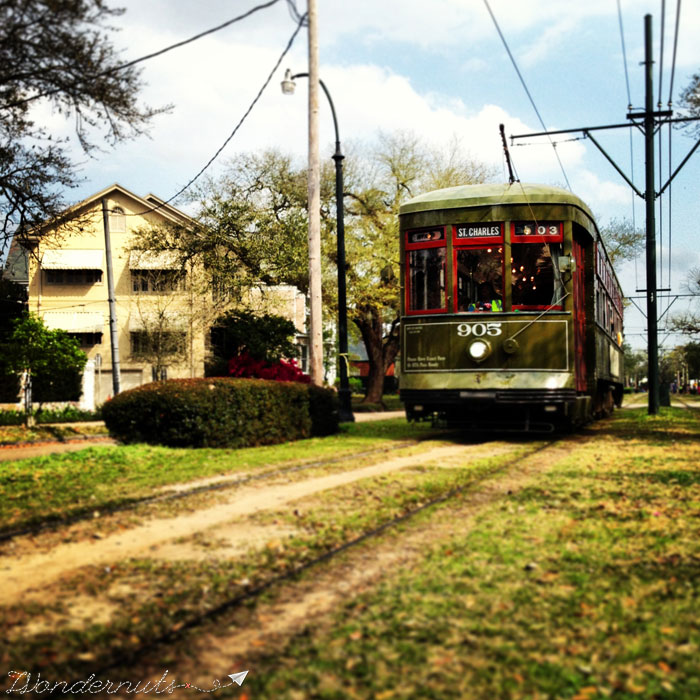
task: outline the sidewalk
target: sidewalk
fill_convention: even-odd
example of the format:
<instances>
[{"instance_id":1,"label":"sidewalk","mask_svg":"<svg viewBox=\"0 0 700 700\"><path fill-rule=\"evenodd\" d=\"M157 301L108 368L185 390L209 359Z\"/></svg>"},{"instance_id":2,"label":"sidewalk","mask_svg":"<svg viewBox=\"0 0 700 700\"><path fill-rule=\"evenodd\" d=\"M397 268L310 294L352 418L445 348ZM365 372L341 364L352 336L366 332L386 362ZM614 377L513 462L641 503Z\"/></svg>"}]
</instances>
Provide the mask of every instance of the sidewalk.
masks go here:
<instances>
[{"instance_id":1,"label":"sidewalk","mask_svg":"<svg viewBox=\"0 0 700 700\"><path fill-rule=\"evenodd\" d=\"M107 436L101 437L75 439L64 442L45 442L33 444L21 443L17 445L11 445L3 446L0 450L0 462L17 460L42 456L49 454L68 452L79 450L94 446L110 445L114 445L118 444L116 440Z\"/></svg>"}]
</instances>

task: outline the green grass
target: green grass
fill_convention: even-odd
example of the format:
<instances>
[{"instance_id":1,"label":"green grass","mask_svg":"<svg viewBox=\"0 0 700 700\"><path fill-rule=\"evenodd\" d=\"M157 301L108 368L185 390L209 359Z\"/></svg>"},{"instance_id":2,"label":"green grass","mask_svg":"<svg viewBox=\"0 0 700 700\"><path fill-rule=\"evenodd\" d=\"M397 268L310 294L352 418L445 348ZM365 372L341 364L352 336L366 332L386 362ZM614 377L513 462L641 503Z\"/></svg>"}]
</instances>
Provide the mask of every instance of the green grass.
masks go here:
<instances>
[{"instance_id":1,"label":"green grass","mask_svg":"<svg viewBox=\"0 0 700 700\"><path fill-rule=\"evenodd\" d=\"M11 668L18 667L23 660L51 657L50 670L56 676L68 674L81 675L80 661L88 653L91 665L107 663L117 653L138 647L142 640L156 637L217 606L250 588L277 577L419 506L456 488L469 486L504 468L521 454L532 450L532 444L512 453L474 461L464 467L447 469L421 464L420 455L416 456L416 468L358 481L280 511L267 513L259 521L280 520L297 527L299 534L232 560L216 556L215 542L208 543L206 537L216 537L216 533L197 537L198 546L212 546L213 556L206 561L163 561L144 559L119 562L108 568L94 566L63 582L62 592L70 597L79 594L90 597L101 597L110 586L129 586L135 594L119 601L118 610L108 624L93 624L78 634L56 626L49 633L13 639L0 659ZM61 596L55 593L43 609L28 608L23 604L7 609L1 619L4 630L52 614L70 620L70 611L63 608Z\"/></svg>"},{"instance_id":2,"label":"green grass","mask_svg":"<svg viewBox=\"0 0 700 700\"><path fill-rule=\"evenodd\" d=\"M82 425L76 426L66 425L54 426L36 425L28 429L22 425L11 425L7 426L0 426L0 445L16 445L24 443L51 441L62 441L89 436L107 436L109 431L102 425Z\"/></svg>"},{"instance_id":3,"label":"green grass","mask_svg":"<svg viewBox=\"0 0 700 700\"><path fill-rule=\"evenodd\" d=\"M363 413L368 412L400 411L404 410L404 405L400 400L398 394L384 394L381 403L362 403L363 399L363 395L353 395L352 400L352 406L353 412Z\"/></svg>"},{"instance_id":4,"label":"green grass","mask_svg":"<svg viewBox=\"0 0 700 700\"><path fill-rule=\"evenodd\" d=\"M0 463L0 530L96 510L150 495L167 485L199 478L322 460L373 449L389 440L401 441L419 439L434 433L424 425L408 424L403 418L381 422L345 425L340 434L270 446L232 450L224 449L179 449L142 445L93 447L70 453L49 455L31 459Z\"/></svg>"},{"instance_id":5,"label":"green grass","mask_svg":"<svg viewBox=\"0 0 700 700\"><path fill-rule=\"evenodd\" d=\"M283 652L257 662L247 682L251 697L295 698L300 696L326 698L468 698L488 700L506 698L659 698L696 700L700 695L700 620L696 612L700 585L700 544L697 537L700 512L700 424L695 416L671 407L649 419L642 410L619 414L617 419L596 425L588 438L550 471L535 478L526 488L485 508L476 526L463 534L455 521L455 537L427 554L421 565L390 578L379 590L358 598L339 612L331 626L293 639Z\"/></svg>"}]
</instances>

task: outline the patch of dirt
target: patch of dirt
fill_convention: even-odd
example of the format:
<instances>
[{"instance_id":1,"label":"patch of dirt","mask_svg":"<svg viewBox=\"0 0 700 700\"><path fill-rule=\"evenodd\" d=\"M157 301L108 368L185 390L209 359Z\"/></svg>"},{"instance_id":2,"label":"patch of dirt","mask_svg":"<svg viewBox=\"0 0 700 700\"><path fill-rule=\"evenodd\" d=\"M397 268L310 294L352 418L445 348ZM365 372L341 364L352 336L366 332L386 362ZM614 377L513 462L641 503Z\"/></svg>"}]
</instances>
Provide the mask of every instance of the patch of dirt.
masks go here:
<instances>
[{"instance_id":1,"label":"patch of dirt","mask_svg":"<svg viewBox=\"0 0 700 700\"><path fill-rule=\"evenodd\" d=\"M290 483L279 484L260 482L238 489L214 505L174 517L149 521L137 527L89 541L61 543L48 552L22 554L23 547L12 548L0 561L3 585L0 589L0 605L7 605L17 601L41 597L42 589L60 577L83 566L112 564L124 559L148 553L151 548L172 540L189 536L262 511L274 510L302 498L330 489L367 478L374 477L412 466L442 461L461 454L468 457L471 446L451 445L429 449L420 453L386 460L367 466Z\"/></svg>"},{"instance_id":2,"label":"patch of dirt","mask_svg":"<svg viewBox=\"0 0 700 700\"><path fill-rule=\"evenodd\" d=\"M246 478L250 476L251 472L237 472L233 473L225 474L204 478L182 483L170 484L157 489L157 493L179 493L198 488L214 485L223 482L230 481L234 482L240 479Z\"/></svg>"},{"instance_id":3,"label":"patch of dirt","mask_svg":"<svg viewBox=\"0 0 700 700\"><path fill-rule=\"evenodd\" d=\"M58 628L80 630L92 624L107 624L118 610L118 606L111 601L83 596L69 598L61 603L63 609L59 612L44 613L40 618L33 619L24 624L15 626L6 631L8 641L29 637L51 632Z\"/></svg>"},{"instance_id":4,"label":"patch of dirt","mask_svg":"<svg viewBox=\"0 0 700 700\"><path fill-rule=\"evenodd\" d=\"M204 537L189 538L184 541L170 542L152 548L149 554L149 558L172 561L181 560L199 561L227 559L240 556L251 550L256 550L278 545L281 540L299 534L298 529L274 525L264 526L238 521L204 533ZM215 541L206 539L209 534L216 538Z\"/></svg>"},{"instance_id":5,"label":"patch of dirt","mask_svg":"<svg viewBox=\"0 0 700 700\"><path fill-rule=\"evenodd\" d=\"M483 508L524 488L536 477L570 455L572 444L580 438L573 438L520 460L510 471L483 482L477 490L452 503L448 511L442 509L427 523L411 523L405 529L391 531L352 550L324 565L314 568L311 574L299 581L281 584L276 588L274 601L257 605L252 611L246 608L235 611L232 619L223 620L206 631L182 641L177 647L168 649L169 668L176 676L209 688L214 678L225 678L230 673L254 668L254 659L262 654L270 655L304 630L331 624L333 613L350 600L423 559L429 551L454 537L468 532L478 521ZM152 660L144 658L139 677L155 677L162 673L157 660L164 650L154 650Z\"/></svg>"}]
</instances>

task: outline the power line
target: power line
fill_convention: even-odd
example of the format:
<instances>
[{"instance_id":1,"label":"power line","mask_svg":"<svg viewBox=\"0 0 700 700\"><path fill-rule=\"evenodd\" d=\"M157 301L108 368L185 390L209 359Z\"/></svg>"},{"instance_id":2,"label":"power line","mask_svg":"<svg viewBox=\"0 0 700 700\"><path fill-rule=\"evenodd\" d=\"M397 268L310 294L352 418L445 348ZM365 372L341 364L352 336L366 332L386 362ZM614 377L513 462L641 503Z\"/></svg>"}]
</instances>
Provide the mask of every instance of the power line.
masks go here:
<instances>
[{"instance_id":1,"label":"power line","mask_svg":"<svg viewBox=\"0 0 700 700\"><path fill-rule=\"evenodd\" d=\"M488 0L484 0L487 9L493 21L499 35L524 89L544 131L548 131L527 86L514 58L492 10L489 4ZM549 139L569 190L572 190L562 163L555 146L551 139Z\"/></svg>"},{"instance_id":2,"label":"power line","mask_svg":"<svg viewBox=\"0 0 700 700\"><path fill-rule=\"evenodd\" d=\"M125 216L139 216L159 210L174 200L189 188L213 163L236 134L257 103L279 67L284 58L291 48L299 32L304 24L306 13L300 17L299 22L296 27L283 51L275 63L267 78L246 111L236 125L233 130L214 154L195 176L191 178L185 186L168 199L155 206L144 211L128 214Z\"/></svg>"},{"instance_id":3,"label":"power line","mask_svg":"<svg viewBox=\"0 0 700 700\"><path fill-rule=\"evenodd\" d=\"M674 40L672 64L670 82L668 105L670 109L672 104L673 90L673 86L675 71L677 48L681 4L681 0L677 0L676 18Z\"/></svg>"},{"instance_id":4,"label":"power line","mask_svg":"<svg viewBox=\"0 0 700 700\"><path fill-rule=\"evenodd\" d=\"M624 71L628 98L628 109L632 110L631 96L628 71L628 65L626 53L626 48L624 38L623 24L620 0L617 0L618 17L619 23L621 42L622 47Z\"/></svg>"},{"instance_id":5,"label":"power line","mask_svg":"<svg viewBox=\"0 0 700 700\"><path fill-rule=\"evenodd\" d=\"M661 0L661 20L660 43L659 75L659 95L657 105L660 110L662 105L661 101L663 78L663 65L664 45L665 23L665 0Z\"/></svg>"},{"instance_id":6,"label":"power line","mask_svg":"<svg viewBox=\"0 0 700 700\"><path fill-rule=\"evenodd\" d=\"M276 4L280 0L269 0L269 1L256 6L244 13L221 24L157 51L88 77L84 78L83 82L87 82L121 71L145 61L162 55L174 49L182 47L199 39L219 31L235 23L247 18L260 10L268 8ZM55 88L21 100L2 106L5 109L14 108L38 99L60 93L64 88ZM287 0L289 4L292 0Z\"/></svg>"}]
</instances>

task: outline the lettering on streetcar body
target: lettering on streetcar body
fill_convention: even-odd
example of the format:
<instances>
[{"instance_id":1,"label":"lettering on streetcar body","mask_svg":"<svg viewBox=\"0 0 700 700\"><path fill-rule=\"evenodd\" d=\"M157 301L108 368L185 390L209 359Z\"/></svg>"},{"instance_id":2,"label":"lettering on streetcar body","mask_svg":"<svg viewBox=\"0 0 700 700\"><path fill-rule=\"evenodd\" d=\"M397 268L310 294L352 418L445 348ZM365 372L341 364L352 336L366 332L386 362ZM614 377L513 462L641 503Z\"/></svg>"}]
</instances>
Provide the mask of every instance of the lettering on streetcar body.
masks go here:
<instances>
[{"instance_id":1,"label":"lettering on streetcar body","mask_svg":"<svg viewBox=\"0 0 700 700\"><path fill-rule=\"evenodd\" d=\"M491 336L497 336L502 334L502 324L499 322L494 322L484 323L478 322L476 323L462 323L457 326L457 335L461 337L468 337L472 335L476 337L481 337L486 335Z\"/></svg>"},{"instance_id":2,"label":"lettering on streetcar body","mask_svg":"<svg viewBox=\"0 0 700 700\"><path fill-rule=\"evenodd\" d=\"M466 225L456 226L456 236L458 239L462 239L486 237L497 237L501 235L501 224L487 224L479 226Z\"/></svg>"}]
</instances>

